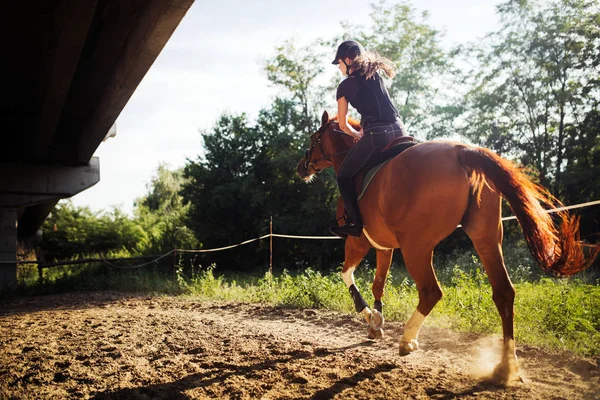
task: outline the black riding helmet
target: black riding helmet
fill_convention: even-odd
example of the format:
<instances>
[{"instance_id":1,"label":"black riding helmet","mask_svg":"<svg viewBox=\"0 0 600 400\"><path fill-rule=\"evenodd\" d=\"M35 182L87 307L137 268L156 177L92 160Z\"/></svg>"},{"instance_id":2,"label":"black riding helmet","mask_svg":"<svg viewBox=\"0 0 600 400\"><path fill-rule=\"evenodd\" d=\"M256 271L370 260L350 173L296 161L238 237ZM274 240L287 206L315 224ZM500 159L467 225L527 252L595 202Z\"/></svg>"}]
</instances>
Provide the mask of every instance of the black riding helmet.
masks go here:
<instances>
[{"instance_id":1,"label":"black riding helmet","mask_svg":"<svg viewBox=\"0 0 600 400\"><path fill-rule=\"evenodd\" d=\"M344 59L347 57L351 59L355 58L361 54L363 50L361 45L357 41L349 40L351 41L346 41L340 44L337 50L335 58L332 63L333 65L337 65L340 59L345 63Z\"/></svg>"},{"instance_id":2,"label":"black riding helmet","mask_svg":"<svg viewBox=\"0 0 600 400\"><path fill-rule=\"evenodd\" d=\"M338 60L342 60L342 61L346 68L346 74L349 75L350 73L350 64L346 64L345 58L354 59L362 53L362 47L357 41L349 40L351 41L346 41L340 44L337 50L335 60L331 63L334 65L338 65Z\"/></svg>"}]
</instances>

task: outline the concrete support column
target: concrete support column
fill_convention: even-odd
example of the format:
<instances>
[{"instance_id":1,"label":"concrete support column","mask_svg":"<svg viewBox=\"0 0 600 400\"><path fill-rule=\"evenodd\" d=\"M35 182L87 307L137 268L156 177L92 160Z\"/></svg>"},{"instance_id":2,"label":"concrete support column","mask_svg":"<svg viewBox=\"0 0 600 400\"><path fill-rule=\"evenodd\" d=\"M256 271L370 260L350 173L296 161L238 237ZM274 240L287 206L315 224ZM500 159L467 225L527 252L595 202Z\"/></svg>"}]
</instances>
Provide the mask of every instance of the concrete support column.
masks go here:
<instances>
[{"instance_id":1,"label":"concrete support column","mask_svg":"<svg viewBox=\"0 0 600 400\"><path fill-rule=\"evenodd\" d=\"M17 285L17 266L16 262L17 248L17 219L18 217L17 208L0 208L0 291L7 289L14 289Z\"/></svg>"}]
</instances>

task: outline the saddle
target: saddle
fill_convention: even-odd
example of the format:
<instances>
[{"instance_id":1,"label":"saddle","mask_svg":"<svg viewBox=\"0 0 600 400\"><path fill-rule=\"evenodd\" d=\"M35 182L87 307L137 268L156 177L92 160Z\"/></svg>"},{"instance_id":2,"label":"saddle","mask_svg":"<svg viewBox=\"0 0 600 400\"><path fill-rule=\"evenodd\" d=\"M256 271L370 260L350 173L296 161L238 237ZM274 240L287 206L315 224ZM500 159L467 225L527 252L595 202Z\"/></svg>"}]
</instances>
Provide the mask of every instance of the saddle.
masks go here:
<instances>
[{"instance_id":1,"label":"saddle","mask_svg":"<svg viewBox=\"0 0 600 400\"><path fill-rule=\"evenodd\" d=\"M356 181L358 192L358 202L362 198L369 184L380 169L391 160L407 149L419 143L414 141L414 138L410 136L402 136L396 138L382 148L380 152L372 156L364 168L364 173L359 174Z\"/></svg>"}]
</instances>

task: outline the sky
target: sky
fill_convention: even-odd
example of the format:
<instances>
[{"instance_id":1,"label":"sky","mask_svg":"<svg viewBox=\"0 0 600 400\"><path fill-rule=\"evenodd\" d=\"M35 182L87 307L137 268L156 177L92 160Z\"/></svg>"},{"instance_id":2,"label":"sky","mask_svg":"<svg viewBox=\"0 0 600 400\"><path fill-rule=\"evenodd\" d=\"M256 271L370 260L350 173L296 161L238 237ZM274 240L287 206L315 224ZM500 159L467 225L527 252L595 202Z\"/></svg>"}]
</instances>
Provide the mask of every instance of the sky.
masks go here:
<instances>
[{"instance_id":1,"label":"sky","mask_svg":"<svg viewBox=\"0 0 600 400\"><path fill-rule=\"evenodd\" d=\"M129 214L133 211L135 199L143 196L160 163L166 163L172 168L182 167L188 159L195 160L202 151L201 131L209 130L223 113L245 113L253 119L260 109L268 107L279 90L270 86L262 66L265 60L273 56L275 47L292 38L298 47L309 44L318 38L330 39L343 33L340 21L365 26L370 24L371 3L366 0L224 0L217 1L196 0L193 4L134 93L116 121L116 136L103 142L93 155L100 157L100 183L72 198L75 206L86 206L97 212L117 207ZM448 48L453 45L473 41L498 28L499 21L494 8L502 0L414 0L415 9L429 12L428 24L445 33L442 44ZM336 67L329 64L336 51L332 47L331 56L323 60L323 68L339 74Z\"/></svg>"}]
</instances>

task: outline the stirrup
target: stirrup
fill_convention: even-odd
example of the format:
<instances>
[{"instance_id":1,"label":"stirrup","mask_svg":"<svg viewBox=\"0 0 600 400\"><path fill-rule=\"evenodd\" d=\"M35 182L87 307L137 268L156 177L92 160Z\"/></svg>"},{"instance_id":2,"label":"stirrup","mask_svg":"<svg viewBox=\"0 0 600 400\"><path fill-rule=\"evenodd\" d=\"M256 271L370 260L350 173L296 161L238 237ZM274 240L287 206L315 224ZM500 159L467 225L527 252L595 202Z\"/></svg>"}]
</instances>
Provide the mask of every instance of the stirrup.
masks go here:
<instances>
[{"instance_id":1,"label":"stirrup","mask_svg":"<svg viewBox=\"0 0 600 400\"><path fill-rule=\"evenodd\" d=\"M334 225L329 228L329 231L335 235L344 239L348 236L361 237L363 228L362 225L350 223L350 224L340 226Z\"/></svg>"}]
</instances>

